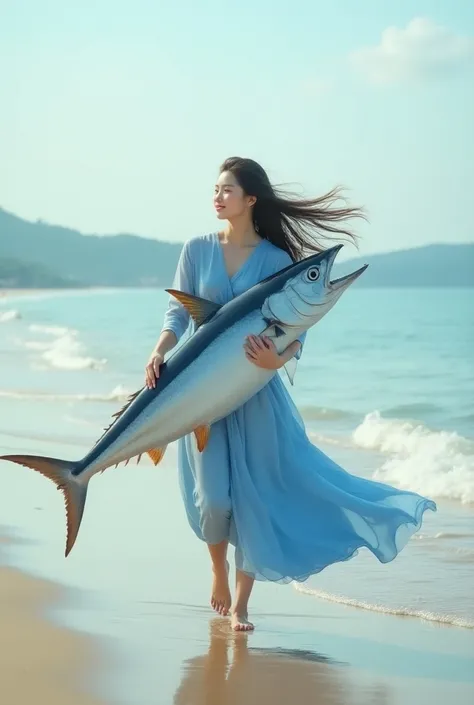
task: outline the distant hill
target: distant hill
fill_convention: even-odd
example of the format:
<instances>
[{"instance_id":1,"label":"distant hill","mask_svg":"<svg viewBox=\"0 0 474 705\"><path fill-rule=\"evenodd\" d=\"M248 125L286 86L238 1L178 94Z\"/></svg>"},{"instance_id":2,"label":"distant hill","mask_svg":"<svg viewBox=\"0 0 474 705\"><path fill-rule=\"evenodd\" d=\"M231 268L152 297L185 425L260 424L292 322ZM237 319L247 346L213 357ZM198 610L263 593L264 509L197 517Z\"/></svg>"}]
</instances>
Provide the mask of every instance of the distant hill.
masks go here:
<instances>
[{"instance_id":1,"label":"distant hill","mask_svg":"<svg viewBox=\"0 0 474 705\"><path fill-rule=\"evenodd\" d=\"M474 287L474 243L469 244L436 244L409 249L379 254L348 260L334 269L339 275L347 273L367 263L369 267L354 286L367 287Z\"/></svg>"},{"instance_id":2,"label":"distant hill","mask_svg":"<svg viewBox=\"0 0 474 705\"><path fill-rule=\"evenodd\" d=\"M11 258L5 258L0 255L0 288L58 288L75 287L80 286L79 282L61 277L43 265L35 263L26 262Z\"/></svg>"},{"instance_id":3,"label":"distant hill","mask_svg":"<svg viewBox=\"0 0 474 705\"><path fill-rule=\"evenodd\" d=\"M114 236L84 235L74 230L41 222L29 222L0 209L0 258L11 258L25 262L43 265L59 277L81 282L85 285L118 286L165 286L170 285L182 245L149 239L129 234L119 234Z\"/></svg>"},{"instance_id":4,"label":"distant hill","mask_svg":"<svg viewBox=\"0 0 474 705\"><path fill-rule=\"evenodd\" d=\"M111 236L84 235L77 231L39 221L32 223L0 209L0 287L44 287L80 285L87 286L153 286L162 287L171 285L182 244L150 239L130 234L119 234ZM338 276L366 263L371 265L355 285L363 287L435 287L474 286L474 243L450 245L440 244L368 256L345 261L334 269Z\"/></svg>"}]
</instances>

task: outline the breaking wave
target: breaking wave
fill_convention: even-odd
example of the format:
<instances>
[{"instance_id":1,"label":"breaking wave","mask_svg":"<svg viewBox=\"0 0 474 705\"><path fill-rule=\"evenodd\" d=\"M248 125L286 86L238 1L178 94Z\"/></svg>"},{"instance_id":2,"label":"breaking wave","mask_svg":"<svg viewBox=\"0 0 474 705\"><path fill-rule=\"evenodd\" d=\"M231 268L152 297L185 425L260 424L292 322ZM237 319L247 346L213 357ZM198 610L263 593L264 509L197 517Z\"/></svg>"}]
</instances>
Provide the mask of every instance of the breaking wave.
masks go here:
<instances>
[{"instance_id":1,"label":"breaking wave","mask_svg":"<svg viewBox=\"0 0 474 705\"><path fill-rule=\"evenodd\" d=\"M357 447L381 452L389 456L377 471L373 478L432 497L445 497L467 503L474 502L474 441L453 432L431 430L423 424L408 420L384 418L377 410L366 415L363 421L352 434L352 441Z\"/></svg>"},{"instance_id":2,"label":"breaking wave","mask_svg":"<svg viewBox=\"0 0 474 705\"><path fill-rule=\"evenodd\" d=\"M418 610L406 607L392 607L376 603L371 603L343 596L305 587L298 583L293 583L294 588L299 592L334 603L386 614L390 615L412 617L442 624L445 624L470 629L474 629L474 621L454 615L437 613L426 610Z\"/></svg>"},{"instance_id":3,"label":"breaking wave","mask_svg":"<svg viewBox=\"0 0 474 705\"><path fill-rule=\"evenodd\" d=\"M49 367L57 369L68 370L102 369L107 364L107 359L96 359L87 355L84 345L80 341L76 330L64 327L33 324L28 327L31 332L41 334L44 338L40 341L29 341L23 344L29 349L39 351L42 362L46 362Z\"/></svg>"},{"instance_id":4,"label":"breaking wave","mask_svg":"<svg viewBox=\"0 0 474 705\"><path fill-rule=\"evenodd\" d=\"M21 315L19 311L17 310L9 310L0 313L0 323L4 323L20 319Z\"/></svg>"},{"instance_id":5,"label":"breaking wave","mask_svg":"<svg viewBox=\"0 0 474 705\"><path fill-rule=\"evenodd\" d=\"M49 326L37 324L31 324L28 329L32 332L38 332L43 334L60 335L64 335L70 332L77 332L72 329L66 327L56 326Z\"/></svg>"},{"instance_id":6,"label":"breaking wave","mask_svg":"<svg viewBox=\"0 0 474 705\"><path fill-rule=\"evenodd\" d=\"M0 398L5 398L29 401L57 401L61 402L76 401L101 402L126 401L130 395L131 391L118 384L110 393L96 394L61 394L35 391L7 390L0 390Z\"/></svg>"},{"instance_id":7,"label":"breaking wave","mask_svg":"<svg viewBox=\"0 0 474 705\"><path fill-rule=\"evenodd\" d=\"M420 534L414 534L410 540L421 540L419 541L430 540L444 539L446 540L457 539L474 538L474 533L456 532L451 532L438 532L432 535Z\"/></svg>"},{"instance_id":8,"label":"breaking wave","mask_svg":"<svg viewBox=\"0 0 474 705\"><path fill-rule=\"evenodd\" d=\"M302 405L300 408L301 415L308 421L318 420L325 421L335 421L343 419L348 419L352 417L354 413L340 409L325 407L319 407L306 405Z\"/></svg>"}]
</instances>

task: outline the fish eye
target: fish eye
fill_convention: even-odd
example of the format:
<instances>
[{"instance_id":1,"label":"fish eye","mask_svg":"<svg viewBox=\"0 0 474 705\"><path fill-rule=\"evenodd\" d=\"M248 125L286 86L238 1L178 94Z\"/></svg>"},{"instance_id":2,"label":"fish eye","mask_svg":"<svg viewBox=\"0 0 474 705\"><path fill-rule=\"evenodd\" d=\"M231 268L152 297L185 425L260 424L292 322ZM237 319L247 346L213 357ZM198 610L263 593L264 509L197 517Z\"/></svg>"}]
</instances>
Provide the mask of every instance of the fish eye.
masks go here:
<instances>
[{"instance_id":1,"label":"fish eye","mask_svg":"<svg viewBox=\"0 0 474 705\"><path fill-rule=\"evenodd\" d=\"M320 275L320 272L318 267L312 267L307 271L306 275L307 279L311 282L314 282L318 280Z\"/></svg>"}]
</instances>

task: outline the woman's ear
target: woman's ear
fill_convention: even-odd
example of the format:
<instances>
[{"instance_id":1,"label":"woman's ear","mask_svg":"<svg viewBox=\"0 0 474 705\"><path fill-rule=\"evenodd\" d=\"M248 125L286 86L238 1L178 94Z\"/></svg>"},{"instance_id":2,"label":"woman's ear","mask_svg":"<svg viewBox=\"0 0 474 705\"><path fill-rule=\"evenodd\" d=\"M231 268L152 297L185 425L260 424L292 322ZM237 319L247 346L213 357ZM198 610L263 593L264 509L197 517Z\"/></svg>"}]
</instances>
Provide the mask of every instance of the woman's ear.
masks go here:
<instances>
[{"instance_id":1,"label":"woman's ear","mask_svg":"<svg viewBox=\"0 0 474 705\"><path fill-rule=\"evenodd\" d=\"M250 196L248 201L249 207L253 207L255 204L257 200L256 197L252 196Z\"/></svg>"}]
</instances>

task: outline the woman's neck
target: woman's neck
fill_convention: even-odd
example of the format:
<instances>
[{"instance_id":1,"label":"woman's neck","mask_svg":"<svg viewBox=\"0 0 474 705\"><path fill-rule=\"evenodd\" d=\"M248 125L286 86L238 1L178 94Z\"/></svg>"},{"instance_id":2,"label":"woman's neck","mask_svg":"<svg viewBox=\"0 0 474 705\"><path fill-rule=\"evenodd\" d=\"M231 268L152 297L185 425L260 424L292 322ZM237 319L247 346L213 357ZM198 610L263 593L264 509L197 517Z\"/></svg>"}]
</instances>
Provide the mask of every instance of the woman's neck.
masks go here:
<instances>
[{"instance_id":1,"label":"woman's neck","mask_svg":"<svg viewBox=\"0 0 474 705\"><path fill-rule=\"evenodd\" d=\"M252 222L247 219L241 221L237 219L232 221L233 222L228 221L227 226L220 234L222 242L228 242L236 246L245 247L254 246L259 243L261 239L256 232Z\"/></svg>"}]
</instances>

